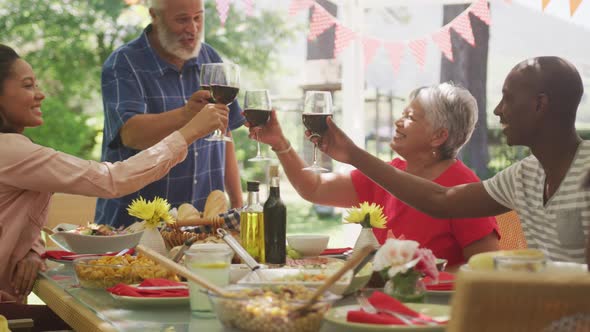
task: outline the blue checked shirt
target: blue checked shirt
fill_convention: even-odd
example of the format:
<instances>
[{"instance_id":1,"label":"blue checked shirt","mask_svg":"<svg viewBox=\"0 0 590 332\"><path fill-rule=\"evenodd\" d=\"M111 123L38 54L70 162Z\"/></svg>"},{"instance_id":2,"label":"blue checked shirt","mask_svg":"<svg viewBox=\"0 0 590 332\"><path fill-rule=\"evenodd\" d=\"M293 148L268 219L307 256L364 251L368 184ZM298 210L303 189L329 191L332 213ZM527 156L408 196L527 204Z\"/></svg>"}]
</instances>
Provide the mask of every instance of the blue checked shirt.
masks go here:
<instances>
[{"instance_id":1,"label":"blue checked shirt","mask_svg":"<svg viewBox=\"0 0 590 332\"><path fill-rule=\"evenodd\" d=\"M193 93L199 89L199 76L201 64L223 61L213 48L203 43L198 57L187 61L181 71L158 56L149 44L147 33L152 27L148 26L140 37L123 46L111 54L103 66L102 77L102 89L105 117L102 151L102 160L112 162L124 160L139 152L122 145L119 132L124 123L133 116L139 114L157 114L183 106ZM202 211L208 194L215 189L224 190L225 160L225 142L211 142L199 139L188 147L188 154L186 159L175 167L163 178L145 187L139 191L117 199L98 199L95 222L114 226L129 225L137 220L128 215L127 208L132 200L141 196L149 200L157 196L167 199L173 207L189 201L198 209ZM234 102L230 105L229 128L233 130L241 126L245 121L238 103Z\"/></svg>"}]
</instances>

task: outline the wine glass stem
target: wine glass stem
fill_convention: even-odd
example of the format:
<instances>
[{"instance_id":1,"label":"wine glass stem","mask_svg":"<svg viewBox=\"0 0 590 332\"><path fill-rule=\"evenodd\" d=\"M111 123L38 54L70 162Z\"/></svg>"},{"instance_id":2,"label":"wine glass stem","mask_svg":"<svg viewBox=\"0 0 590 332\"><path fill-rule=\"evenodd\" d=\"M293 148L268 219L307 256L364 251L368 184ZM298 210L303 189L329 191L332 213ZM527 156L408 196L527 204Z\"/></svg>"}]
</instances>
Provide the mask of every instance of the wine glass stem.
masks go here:
<instances>
[{"instance_id":1,"label":"wine glass stem","mask_svg":"<svg viewBox=\"0 0 590 332\"><path fill-rule=\"evenodd\" d=\"M314 143L313 152L313 166L316 166L317 164L317 145L318 144Z\"/></svg>"},{"instance_id":2,"label":"wine glass stem","mask_svg":"<svg viewBox=\"0 0 590 332\"><path fill-rule=\"evenodd\" d=\"M255 135L257 144L257 157L261 157L261 154L260 143L258 139L258 134L256 131Z\"/></svg>"}]
</instances>

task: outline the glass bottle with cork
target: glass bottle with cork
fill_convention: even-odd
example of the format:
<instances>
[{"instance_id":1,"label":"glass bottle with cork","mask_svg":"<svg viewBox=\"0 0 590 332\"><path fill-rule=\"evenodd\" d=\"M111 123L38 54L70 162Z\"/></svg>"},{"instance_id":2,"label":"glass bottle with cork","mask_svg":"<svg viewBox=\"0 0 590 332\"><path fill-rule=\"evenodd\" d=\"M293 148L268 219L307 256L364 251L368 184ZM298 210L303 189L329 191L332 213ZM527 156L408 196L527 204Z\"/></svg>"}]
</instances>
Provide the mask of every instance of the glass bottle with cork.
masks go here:
<instances>
[{"instance_id":1,"label":"glass bottle with cork","mask_svg":"<svg viewBox=\"0 0 590 332\"><path fill-rule=\"evenodd\" d=\"M260 202L259 193L259 187L260 183L257 181L247 181L247 192L248 190L247 202L240 214L240 230L241 244L252 257L257 261L261 263L265 263L265 231L263 213L263 207Z\"/></svg>"},{"instance_id":2,"label":"glass bottle with cork","mask_svg":"<svg viewBox=\"0 0 590 332\"><path fill-rule=\"evenodd\" d=\"M278 167L277 165L271 165L269 169L270 183L269 196L265 203L263 208L265 229L265 251L266 263L271 264L286 264L286 230L287 214L286 207L281 199L280 194L279 182L280 182Z\"/></svg>"}]
</instances>

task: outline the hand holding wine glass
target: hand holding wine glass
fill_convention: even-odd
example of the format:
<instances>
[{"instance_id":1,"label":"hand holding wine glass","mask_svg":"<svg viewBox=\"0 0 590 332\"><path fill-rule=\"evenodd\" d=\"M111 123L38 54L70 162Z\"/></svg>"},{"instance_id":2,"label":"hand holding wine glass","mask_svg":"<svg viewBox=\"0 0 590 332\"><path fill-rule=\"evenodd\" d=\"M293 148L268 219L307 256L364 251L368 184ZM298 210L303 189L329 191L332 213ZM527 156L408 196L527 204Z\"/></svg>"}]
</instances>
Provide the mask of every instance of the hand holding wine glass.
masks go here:
<instances>
[{"instance_id":1,"label":"hand holding wine glass","mask_svg":"<svg viewBox=\"0 0 590 332\"><path fill-rule=\"evenodd\" d=\"M184 137L187 143L191 143L198 138L202 137L219 128L226 128L228 123L228 118L229 110L227 106L219 104L206 104L185 126L178 130Z\"/></svg>"},{"instance_id":2,"label":"hand holding wine glass","mask_svg":"<svg viewBox=\"0 0 590 332\"><path fill-rule=\"evenodd\" d=\"M318 138L322 136L327 129L326 119L333 114L333 109L331 93L326 91L308 91L305 96L304 107L302 118L303 124L311 133L310 138ZM314 142L313 162L311 166L302 169L315 172L328 172L328 170L317 164L317 144Z\"/></svg>"},{"instance_id":3,"label":"hand holding wine glass","mask_svg":"<svg viewBox=\"0 0 590 332\"><path fill-rule=\"evenodd\" d=\"M289 142L283 133L280 125L277 118L276 110L272 109L270 113L269 119L266 124L262 127L254 126L247 121L244 125L249 128L249 138L256 140L260 142L268 145L275 150L278 151L282 150L289 145Z\"/></svg>"},{"instance_id":4,"label":"hand holding wine glass","mask_svg":"<svg viewBox=\"0 0 590 332\"><path fill-rule=\"evenodd\" d=\"M239 91L240 76L239 65L228 63L215 63L210 65L211 69L210 84L210 89L212 96L216 103L223 104L228 106L233 103L237 96ZM212 136L206 139L209 141L225 141L232 142L231 138L224 135L220 131L216 131Z\"/></svg>"},{"instance_id":5,"label":"hand holding wine glass","mask_svg":"<svg viewBox=\"0 0 590 332\"><path fill-rule=\"evenodd\" d=\"M268 121L270 117L272 109L270 97L268 90L249 90L245 92L244 109L244 115L251 126L256 127L263 127ZM260 143L257 136L257 131L255 131L255 139L257 143L257 155L254 157L247 160L250 161L267 161L271 159L269 158L261 156Z\"/></svg>"},{"instance_id":6,"label":"hand holding wine glass","mask_svg":"<svg viewBox=\"0 0 590 332\"><path fill-rule=\"evenodd\" d=\"M327 123L328 129L323 133L321 137L316 136L312 137L312 132L308 130L305 134L314 144L317 144L318 149L335 160L345 163L350 164L355 150L360 148L333 122L331 118L327 118Z\"/></svg>"}]
</instances>

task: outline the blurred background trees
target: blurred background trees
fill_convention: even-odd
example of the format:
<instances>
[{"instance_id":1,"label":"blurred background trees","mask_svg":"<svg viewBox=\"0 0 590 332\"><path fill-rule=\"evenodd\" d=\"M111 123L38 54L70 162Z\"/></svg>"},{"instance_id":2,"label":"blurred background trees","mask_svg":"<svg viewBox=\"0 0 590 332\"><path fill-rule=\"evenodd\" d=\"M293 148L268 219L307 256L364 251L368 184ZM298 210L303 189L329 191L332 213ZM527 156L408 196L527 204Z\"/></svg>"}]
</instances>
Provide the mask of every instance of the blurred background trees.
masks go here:
<instances>
[{"instance_id":1,"label":"blurred background trees","mask_svg":"<svg viewBox=\"0 0 590 332\"><path fill-rule=\"evenodd\" d=\"M39 128L26 129L25 134L36 142L84 158L99 159L103 120L100 81L102 64L115 49L138 36L150 21L147 7L140 1L114 1L90 0L86 1L60 0L5 0L0 2L0 29L3 33L1 42L15 48L33 67L46 97L43 107L45 124ZM297 28L287 23L284 16L263 8L256 16L248 16L243 12L238 12L233 5L228 14L231 19L221 26L213 1L206 1L205 40L220 52L224 58L239 64L244 72L263 76L269 73L280 72L277 53L294 38ZM254 146L247 138L236 140L239 155L252 155ZM237 135L245 137L244 133Z\"/></svg>"}]
</instances>

